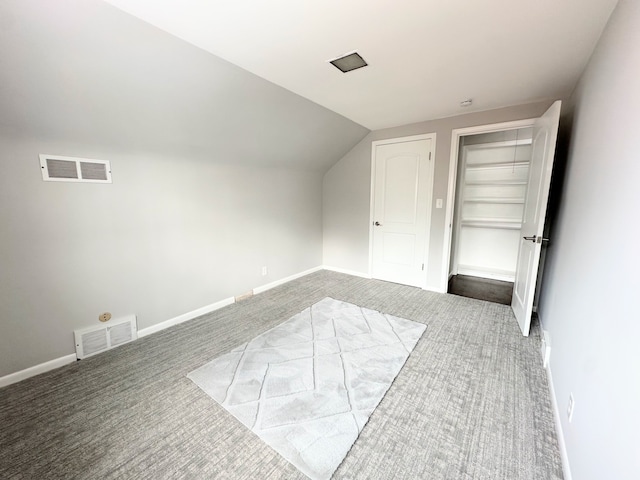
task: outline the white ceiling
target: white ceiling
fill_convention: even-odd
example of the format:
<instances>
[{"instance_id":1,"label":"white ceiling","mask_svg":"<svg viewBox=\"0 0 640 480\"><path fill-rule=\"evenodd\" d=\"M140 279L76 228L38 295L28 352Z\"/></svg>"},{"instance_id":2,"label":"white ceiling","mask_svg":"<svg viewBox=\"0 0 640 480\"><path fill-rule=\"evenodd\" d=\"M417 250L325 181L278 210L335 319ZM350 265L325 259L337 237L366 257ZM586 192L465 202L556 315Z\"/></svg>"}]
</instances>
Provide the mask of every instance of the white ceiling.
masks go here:
<instances>
[{"instance_id":1,"label":"white ceiling","mask_svg":"<svg viewBox=\"0 0 640 480\"><path fill-rule=\"evenodd\" d=\"M344 116L372 130L459 114L569 95L583 70L617 0L270 0L106 0L111 4L168 32ZM370 66L345 74L340 72L326 61L355 50L365 58ZM465 98L473 98L473 106L462 109L458 103Z\"/></svg>"}]
</instances>

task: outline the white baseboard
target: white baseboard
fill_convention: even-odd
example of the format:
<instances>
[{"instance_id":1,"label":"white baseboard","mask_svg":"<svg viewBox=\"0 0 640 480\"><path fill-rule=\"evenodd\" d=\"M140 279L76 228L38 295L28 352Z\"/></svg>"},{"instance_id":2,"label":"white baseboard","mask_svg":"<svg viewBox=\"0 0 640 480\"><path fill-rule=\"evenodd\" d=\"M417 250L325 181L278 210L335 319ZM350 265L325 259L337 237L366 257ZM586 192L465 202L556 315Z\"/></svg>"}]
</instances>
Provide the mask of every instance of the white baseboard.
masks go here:
<instances>
[{"instance_id":1,"label":"white baseboard","mask_svg":"<svg viewBox=\"0 0 640 480\"><path fill-rule=\"evenodd\" d=\"M462 275L472 276L497 280L501 281L514 282L515 280L515 273L502 270L474 267L473 266L459 265L457 270L457 274Z\"/></svg>"},{"instance_id":2,"label":"white baseboard","mask_svg":"<svg viewBox=\"0 0 640 480\"><path fill-rule=\"evenodd\" d=\"M373 277L367 273L336 267L326 265L322 265L322 269L339 273L341 273L358 277L367 278L365 279L370 279Z\"/></svg>"},{"instance_id":3,"label":"white baseboard","mask_svg":"<svg viewBox=\"0 0 640 480\"><path fill-rule=\"evenodd\" d=\"M550 338L548 332L542 328L542 324L540 324L541 348L541 352L543 367L546 368L549 366L551 345Z\"/></svg>"},{"instance_id":4,"label":"white baseboard","mask_svg":"<svg viewBox=\"0 0 640 480\"><path fill-rule=\"evenodd\" d=\"M143 329L138 332L138 337L143 337L196 318L205 314L215 311L231 304L235 303L235 297L230 297L214 303L186 313L165 321ZM265 285L257 287L252 290L253 294L257 294L265 291L280 285L322 269L322 267L314 267L314 268L283 278Z\"/></svg>"},{"instance_id":5,"label":"white baseboard","mask_svg":"<svg viewBox=\"0 0 640 480\"><path fill-rule=\"evenodd\" d=\"M214 303L186 313L138 331L138 339L165 329L193 319L235 303L235 297L230 297ZM74 353L13 373L0 377L0 388L71 363L77 360L76 354ZM253 293L257 294L296 279L323 269L338 271L358 276L370 277L361 273L342 270L322 266L318 266L307 270L258 287L253 289Z\"/></svg>"},{"instance_id":6,"label":"white baseboard","mask_svg":"<svg viewBox=\"0 0 640 480\"><path fill-rule=\"evenodd\" d=\"M437 293L445 294L447 293L447 289L444 289L440 286L430 286L428 285L424 287L423 290L429 291Z\"/></svg>"},{"instance_id":7,"label":"white baseboard","mask_svg":"<svg viewBox=\"0 0 640 480\"><path fill-rule=\"evenodd\" d=\"M317 266L299 273L277 280L261 286L257 287L253 289L254 294L258 294L266 291L283 284L288 282L318 271L324 268L321 266Z\"/></svg>"},{"instance_id":8,"label":"white baseboard","mask_svg":"<svg viewBox=\"0 0 640 480\"><path fill-rule=\"evenodd\" d=\"M26 379L75 362L77 359L75 354L70 354L28 368L2 377L0 377L0 388Z\"/></svg>"},{"instance_id":9,"label":"white baseboard","mask_svg":"<svg viewBox=\"0 0 640 480\"><path fill-rule=\"evenodd\" d=\"M138 337L140 338L193 319L205 314L209 313L235 303L234 297L230 297L214 303L186 313L162 322L140 330L138 332Z\"/></svg>"},{"instance_id":10,"label":"white baseboard","mask_svg":"<svg viewBox=\"0 0 640 480\"><path fill-rule=\"evenodd\" d=\"M322 265L322 269L335 272L368 279L372 279L373 278L370 274L352 270L336 267L326 265ZM446 293L446 289L444 290L439 286L426 286L422 289L429 291L432 291L438 293Z\"/></svg>"},{"instance_id":11,"label":"white baseboard","mask_svg":"<svg viewBox=\"0 0 640 480\"><path fill-rule=\"evenodd\" d=\"M557 399L555 392L551 370L549 365L547 365L546 369L552 406L555 421L556 431L562 464L563 474L564 480L572 480L571 471L561 422L560 411Z\"/></svg>"}]
</instances>

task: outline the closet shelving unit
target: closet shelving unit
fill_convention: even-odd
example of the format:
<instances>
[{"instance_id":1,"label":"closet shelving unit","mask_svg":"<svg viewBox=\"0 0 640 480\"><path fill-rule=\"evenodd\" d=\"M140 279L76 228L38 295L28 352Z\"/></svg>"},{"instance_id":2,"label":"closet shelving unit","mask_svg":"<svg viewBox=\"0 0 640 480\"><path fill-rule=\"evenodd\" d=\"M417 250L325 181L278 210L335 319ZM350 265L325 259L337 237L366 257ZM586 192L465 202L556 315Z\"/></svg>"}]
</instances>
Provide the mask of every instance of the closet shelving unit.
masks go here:
<instances>
[{"instance_id":1,"label":"closet shelving unit","mask_svg":"<svg viewBox=\"0 0 640 480\"><path fill-rule=\"evenodd\" d=\"M458 243L455 254L455 273L468 274L506 280L511 280L515 271L515 263L512 272L509 259L500 258L500 250L504 251L502 256L514 257L514 243L518 238L522 220L531 151L531 138L516 141L503 141L463 146L462 161L459 170L458 195L458 209L455 235ZM494 249L483 257L474 251L474 245L492 243L489 247ZM490 265L493 260L497 265Z\"/></svg>"}]
</instances>

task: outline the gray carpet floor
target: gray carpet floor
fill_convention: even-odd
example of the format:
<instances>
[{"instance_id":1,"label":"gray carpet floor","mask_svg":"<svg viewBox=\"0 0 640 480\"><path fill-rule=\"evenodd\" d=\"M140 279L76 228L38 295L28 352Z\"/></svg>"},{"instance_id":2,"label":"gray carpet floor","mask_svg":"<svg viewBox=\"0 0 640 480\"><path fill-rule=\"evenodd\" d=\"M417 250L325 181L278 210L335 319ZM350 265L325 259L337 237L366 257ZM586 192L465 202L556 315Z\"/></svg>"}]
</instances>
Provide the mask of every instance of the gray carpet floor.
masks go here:
<instances>
[{"instance_id":1,"label":"gray carpet floor","mask_svg":"<svg viewBox=\"0 0 640 480\"><path fill-rule=\"evenodd\" d=\"M0 389L0 478L41 479L165 478L298 479L306 478L191 382L186 374L291 317L310 305L328 296L429 325L416 347L333 478L340 479L532 479L562 479L562 472L546 376L539 355L539 330L535 324L530 338L521 337L510 307L451 295L438 294L400 285L321 271L196 319L85 360Z\"/></svg>"}]
</instances>

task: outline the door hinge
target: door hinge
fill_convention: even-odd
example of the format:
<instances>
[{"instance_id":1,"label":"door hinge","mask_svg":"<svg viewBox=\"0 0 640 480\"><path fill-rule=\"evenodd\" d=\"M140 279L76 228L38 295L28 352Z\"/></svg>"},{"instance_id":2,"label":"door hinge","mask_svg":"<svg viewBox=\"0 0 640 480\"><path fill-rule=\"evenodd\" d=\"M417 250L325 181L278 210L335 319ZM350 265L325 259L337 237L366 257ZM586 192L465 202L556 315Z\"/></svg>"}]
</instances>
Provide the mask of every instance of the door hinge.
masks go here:
<instances>
[{"instance_id":1,"label":"door hinge","mask_svg":"<svg viewBox=\"0 0 640 480\"><path fill-rule=\"evenodd\" d=\"M429 160L431 160L432 152L429 152Z\"/></svg>"},{"instance_id":2,"label":"door hinge","mask_svg":"<svg viewBox=\"0 0 640 480\"><path fill-rule=\"evenodd\" d=\"M424 262L422 265L422 269L421 267L422 271L424 271Z\"/></svg>"}]
</instances>

